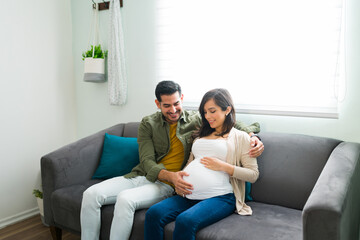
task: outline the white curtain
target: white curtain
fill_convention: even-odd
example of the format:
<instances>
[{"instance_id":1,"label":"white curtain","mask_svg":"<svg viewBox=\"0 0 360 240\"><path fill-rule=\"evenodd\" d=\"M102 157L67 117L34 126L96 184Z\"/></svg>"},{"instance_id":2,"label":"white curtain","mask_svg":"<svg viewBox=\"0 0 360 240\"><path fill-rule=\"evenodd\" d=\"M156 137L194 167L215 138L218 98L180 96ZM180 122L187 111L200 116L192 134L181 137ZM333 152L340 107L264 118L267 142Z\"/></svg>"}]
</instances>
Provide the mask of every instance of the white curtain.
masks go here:
<instances>
[{"instance_id":1,"label":"white curtain","mask_svg":"<svg viewBox=\"0 0 360 240\"><path fill-rule=\"evenodd\" d=\"M125 64L124 44L124 40L121 13L119 0L110 0L110 25L108 59L108 86L109 100L111 105L120 105L125 104L127 97L127 82Z\"/></svg>"},{"instance_id":2,"label":"white curtain","mask_svg":"<svg viewBox=\"0 0 360 240\"><path fill-rule=\"evenodd\" d=\"M339 53L343 0L258 0L254 1L242 0L185 0L179 1L157 0L157 52L158 80L171 79L178 82L183 87L185 106L197 106L204 93L213 88L221 87L229 89L237 106L237 112L285 115L314 113L313 116L328 117L337 117L337 99L334 93L339 76Z\"/></svg>"}]
</instances>

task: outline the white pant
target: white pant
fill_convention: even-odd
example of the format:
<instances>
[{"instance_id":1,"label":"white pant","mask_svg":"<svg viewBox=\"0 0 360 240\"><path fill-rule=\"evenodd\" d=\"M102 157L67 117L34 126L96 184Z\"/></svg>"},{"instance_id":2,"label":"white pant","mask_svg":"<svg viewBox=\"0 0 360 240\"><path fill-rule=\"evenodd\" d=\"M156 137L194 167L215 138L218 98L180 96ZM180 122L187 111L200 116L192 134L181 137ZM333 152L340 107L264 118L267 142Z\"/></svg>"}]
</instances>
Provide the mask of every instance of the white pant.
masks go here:
<instances>
[{"instance_id":1,"label":"white pant","mask_svg":"<svg viewBox=\"0 0 360 240\"><path fill-rule=\"evenodd\" d=\"M167 184L157 181L154 184L142 176L128 179L123 177L117 177L109 179L89 187L83 194L80 219L81 221L81 240L98 240L100 235L101 213L101 209L102 205L115 204L113 221L112 222L110 234L110 240L118 240L122 239L127 240L130 236L133 223L134 214L137 209L147 208L156 203L172 195L173 193L173 188Z\"/></svg>"}]
</instances>

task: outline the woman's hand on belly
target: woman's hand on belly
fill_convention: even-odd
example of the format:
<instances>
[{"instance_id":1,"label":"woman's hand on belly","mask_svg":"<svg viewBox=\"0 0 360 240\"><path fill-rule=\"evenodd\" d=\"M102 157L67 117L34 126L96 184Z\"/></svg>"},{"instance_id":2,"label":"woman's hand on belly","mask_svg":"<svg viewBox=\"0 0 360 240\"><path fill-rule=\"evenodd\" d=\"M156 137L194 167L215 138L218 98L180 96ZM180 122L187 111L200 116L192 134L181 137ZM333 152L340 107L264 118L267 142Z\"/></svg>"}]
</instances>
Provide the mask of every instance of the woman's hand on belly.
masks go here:
<instances>
[{"instance_id":1,"label":"woman's hand on belly","mask_svg":"<svg viewBox=\"0 0 360 240\"><path fill-rule=\"evenodd\" d=\"M200 161L206 168L217 171L222 171L223 165L225 162L222 161L216 158L208 157L202 157Z\"/></svg>"},{"instance_id":2,"label":"woman's hand on belly","mask_svg":"<svg viewBox=\"0 0 360 240\"><path fill-rule=\"evenodd\" d=\"M218 159L216 158L208 157L204 157L199 161L207 168L216 171L222 171L227 172L231 177L234 171L234 166Z\"/></svg>"}]
</instances>

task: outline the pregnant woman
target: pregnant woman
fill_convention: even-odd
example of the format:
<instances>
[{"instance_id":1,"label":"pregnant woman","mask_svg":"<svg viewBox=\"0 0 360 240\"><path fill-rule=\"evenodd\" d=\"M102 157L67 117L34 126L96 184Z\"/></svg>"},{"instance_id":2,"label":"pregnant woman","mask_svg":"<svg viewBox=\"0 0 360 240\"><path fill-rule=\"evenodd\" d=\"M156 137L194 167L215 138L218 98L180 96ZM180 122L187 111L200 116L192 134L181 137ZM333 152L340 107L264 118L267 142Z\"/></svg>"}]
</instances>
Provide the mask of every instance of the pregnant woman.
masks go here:
<instances>
[{"instance_id":1,"label":"pregnant woman","mask_svg":"<svg viewBox=\"0 0 360 240\"><path fill-rule=\"evenodd\" d=\"M250 138L248 134L234 128L235 120L235 113L233 103L229 92L224 89L215 89L206 93L201 102L199 109L202 119L202 125L198 131L194 133L194 142L188 164L183 171L189 175L183 178L194 186L190 195L177 191L177 195L164 200L152 206L146 213L145 226L145 240L164 239L164 226L175 220L175 229L173 235L173 240L194 240L197 231L222 219L233 213L235 209L239 215L252 215L251 208L245 204L245 180L252 183L257 180L259 173L256 158L250 158L248 152L250 148Z\"/></svg>"}]
</instances>

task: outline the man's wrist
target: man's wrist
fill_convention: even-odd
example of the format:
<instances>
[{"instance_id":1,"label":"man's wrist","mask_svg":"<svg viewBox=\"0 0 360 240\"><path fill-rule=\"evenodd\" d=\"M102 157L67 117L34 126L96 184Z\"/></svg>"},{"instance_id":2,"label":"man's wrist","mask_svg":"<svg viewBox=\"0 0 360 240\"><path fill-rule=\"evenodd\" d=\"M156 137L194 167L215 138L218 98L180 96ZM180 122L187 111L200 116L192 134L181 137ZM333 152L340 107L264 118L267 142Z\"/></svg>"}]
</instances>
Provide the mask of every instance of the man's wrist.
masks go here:
<instances>
[{"instance_id":1,"label":"man's wrist","mask_svg":"<svg viewBox=\"0 0 360 240\"><path fill-rule=\"evenodd\" d=\"M158 176L158 180L161 180L169 182L173 183L172 182L172 172L169 171L165 169L161 169Z\"/></svg>"}]
</instances>

